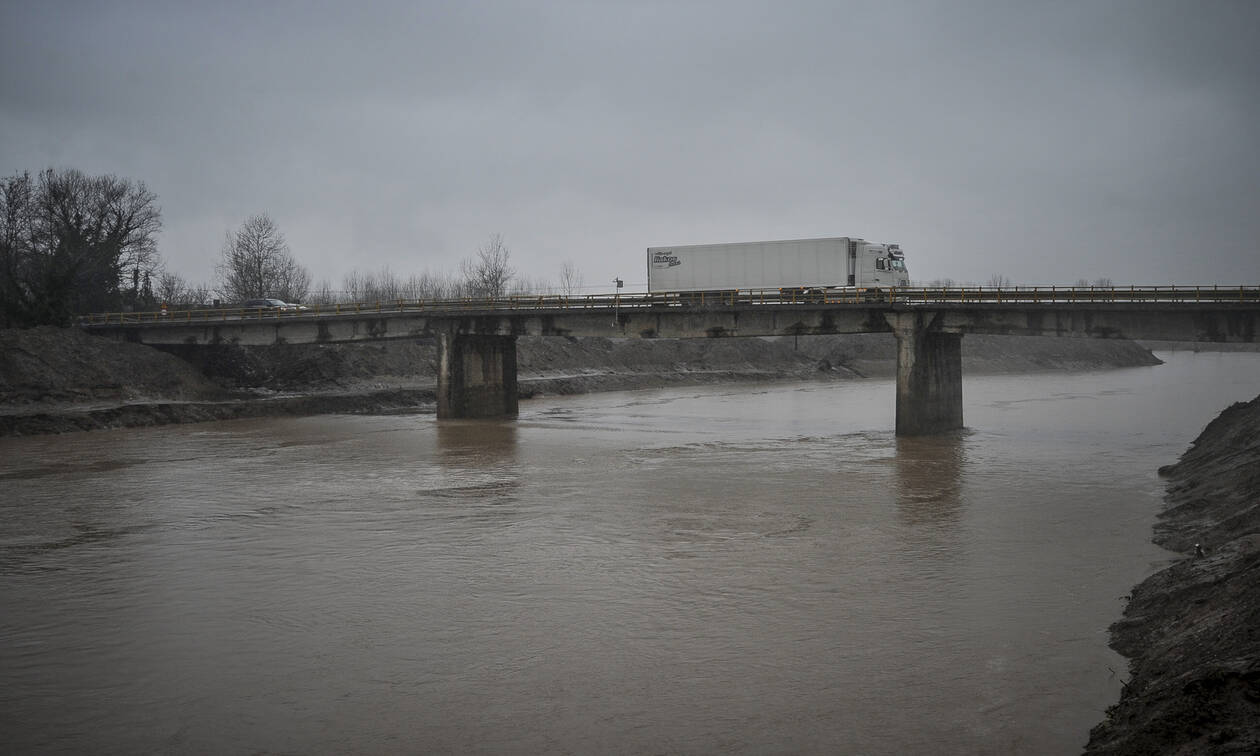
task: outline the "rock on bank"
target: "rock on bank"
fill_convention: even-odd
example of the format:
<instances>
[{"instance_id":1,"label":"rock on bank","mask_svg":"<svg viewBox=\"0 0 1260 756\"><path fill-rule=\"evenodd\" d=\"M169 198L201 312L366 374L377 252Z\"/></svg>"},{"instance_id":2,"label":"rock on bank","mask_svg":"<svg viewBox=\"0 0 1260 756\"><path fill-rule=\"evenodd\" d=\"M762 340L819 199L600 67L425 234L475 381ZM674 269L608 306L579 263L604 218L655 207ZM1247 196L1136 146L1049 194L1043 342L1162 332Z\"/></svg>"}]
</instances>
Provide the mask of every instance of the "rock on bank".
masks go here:
<instances>
[{"instance_id":1,"label":"rock on bank","mask_svg":"<svg viewBox=\"0 0 1260 756\"><path fill-rule=\"evenodd\" d=\"M1260 398L1231 406L1208 425L1176 464L1160 470L1168 478L1167 507L1156 527L1156 543L1185 555L1181 561L1143 581L1133 590L1122 620L1111 627L1113 648L1130 659L1131 679L1105 721L1093 729L1086 754L1260 754L1260 402Z\"/></svg>"}]
</instances>

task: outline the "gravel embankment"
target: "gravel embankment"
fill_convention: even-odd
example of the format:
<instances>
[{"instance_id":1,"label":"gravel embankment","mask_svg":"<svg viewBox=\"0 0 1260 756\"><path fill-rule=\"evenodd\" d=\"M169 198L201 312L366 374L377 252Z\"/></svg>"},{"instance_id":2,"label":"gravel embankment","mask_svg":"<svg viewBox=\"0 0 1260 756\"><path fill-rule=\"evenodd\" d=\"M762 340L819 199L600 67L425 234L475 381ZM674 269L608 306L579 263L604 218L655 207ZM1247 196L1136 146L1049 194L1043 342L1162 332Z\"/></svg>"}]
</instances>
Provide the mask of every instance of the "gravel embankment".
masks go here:
<instances>
[{"instance_id":1,"label":"gravel embankment","mask_svg":"<svg viewBox=\"0 0 1260 756\"><path fill-rule=\"evenodd\" d=\"M1155 543L1185 555L1182 560L1146 579L1133 590L1122 620L1111 626L1113 648L1130 659L1131 678L1118 703L1108 711L1107 719L1093 729L1086 753L1092 756L1140 754L1260 754L1260 402L1260 398L1231 406L1208 425L1178 462L1159 471L1168 478L1167 507L1155 528Z\"/></svg>"}]
</instances>

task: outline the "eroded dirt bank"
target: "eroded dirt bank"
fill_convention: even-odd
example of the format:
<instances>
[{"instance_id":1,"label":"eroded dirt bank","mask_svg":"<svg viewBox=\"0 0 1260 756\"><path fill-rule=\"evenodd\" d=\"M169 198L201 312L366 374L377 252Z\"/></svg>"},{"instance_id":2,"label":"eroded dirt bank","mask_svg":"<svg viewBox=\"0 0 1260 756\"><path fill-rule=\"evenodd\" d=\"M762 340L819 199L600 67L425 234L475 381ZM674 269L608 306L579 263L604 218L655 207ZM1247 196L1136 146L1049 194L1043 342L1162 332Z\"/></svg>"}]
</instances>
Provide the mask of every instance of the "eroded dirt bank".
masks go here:
<instances>
[{"instance_id":1,"label":"eroded dirt bank","mask_svg":"<svg viewBox=\"0 0 1260 756\"><path fill-rule=\"evenodd\" d=\"M145 346L104 340L76 329L0 330L0 435L20 435L272 415L342 412L433 411L436 382L436 346L430 343L403 340L360 344L198 348L180 357ZM893 376L895 369L895 344L890 334L871 335L691 340L520 338L518 344L520 392L523 397L739 381L828 380ZM963 340L964 373L979 373L1101 369L1158 364L1151 352L1130 341L1017 337L969 336Z\"/></svg>"},{"instance_id":2,"label":"eroded dirt bank","mask_svg":"<svg viewBox=\"0 0 1260 756\"><path fill-rule=\"evenodd\" d=\"M1155 543L1186 556L1180 561L1145 580L1133 590L1122 620L1111 626L1113 649L1130 658L1131 678L1118 703L1108 711L1108 718L1092 731L1086 754L1260 754L1260 402L1260 398L1231 406L1207 426L1177 463L1160 470L1168 478L1167 506L1155 528Z\"/></svg>"}]
</instances>

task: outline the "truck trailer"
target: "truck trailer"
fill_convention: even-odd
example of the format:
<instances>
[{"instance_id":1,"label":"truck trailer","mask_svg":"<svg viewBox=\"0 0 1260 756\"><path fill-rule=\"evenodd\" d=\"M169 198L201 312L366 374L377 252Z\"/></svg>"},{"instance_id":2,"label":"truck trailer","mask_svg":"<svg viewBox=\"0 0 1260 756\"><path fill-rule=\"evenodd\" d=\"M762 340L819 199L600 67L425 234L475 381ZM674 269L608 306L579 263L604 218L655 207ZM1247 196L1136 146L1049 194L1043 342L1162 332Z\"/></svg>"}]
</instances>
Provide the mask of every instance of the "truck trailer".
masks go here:
<instances>
[{"instance_id":1,"label":"truck trailer","mask_svg":"<svg viewBox=\"0 0 1260 756\"><path fill-rule=\"evenodd\" d=\"M903 254L898 244L878 244L852 237L826 238L654 247L647 248L648 293L733 290L827 291L849 289L883 289L908 286L909 278Z\"/></svg>"}]
</instances>

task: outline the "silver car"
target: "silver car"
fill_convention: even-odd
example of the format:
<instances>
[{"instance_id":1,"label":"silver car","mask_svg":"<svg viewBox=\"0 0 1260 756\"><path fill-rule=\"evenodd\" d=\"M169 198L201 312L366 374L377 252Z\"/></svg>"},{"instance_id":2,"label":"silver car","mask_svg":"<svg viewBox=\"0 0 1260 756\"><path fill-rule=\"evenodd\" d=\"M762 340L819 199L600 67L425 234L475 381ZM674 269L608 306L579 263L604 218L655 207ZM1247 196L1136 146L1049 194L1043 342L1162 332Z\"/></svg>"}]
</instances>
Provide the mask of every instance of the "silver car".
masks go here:
<instances>
[{"instance_id":1,"label":"silver car","mask_svg":"<svg viewBox=\"0 0 1260 756\"><path fill-rule=\"evenodd\" d=\"M259 298L244 301L241 306L245 309L264 309L279 312L294 312L308 310L304 305L287 303L282 300L273 298Z\"/></svg>"}]
</instances>

